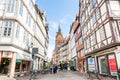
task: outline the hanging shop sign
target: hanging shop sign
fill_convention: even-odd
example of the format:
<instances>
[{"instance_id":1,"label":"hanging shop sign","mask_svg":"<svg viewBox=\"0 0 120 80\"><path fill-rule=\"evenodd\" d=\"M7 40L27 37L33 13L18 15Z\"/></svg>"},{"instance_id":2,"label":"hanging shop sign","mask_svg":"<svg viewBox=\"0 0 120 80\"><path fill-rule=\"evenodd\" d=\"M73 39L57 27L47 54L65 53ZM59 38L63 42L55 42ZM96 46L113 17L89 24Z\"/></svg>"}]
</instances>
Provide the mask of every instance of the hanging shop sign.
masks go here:
<instances>
[{"instance_id":1,"label":"hanging shop sign","mask_svg":"<svg viewBox=\"0 0 120 80\"><path fill-rule=\"evenodd\" d=\"M111 75L117 75L117 69L116 62L114 54L110 55L108 55L109 60L109 64L110 70Z\"/></svg>"},{"instance_id":2,"label":"hanging shop sign","mask_svg":"<svg viewBox=\"0 0 120 80\"><path fill-rule=\"evenodd\" d=\"M95 69L95 63L94 58L88 58L88 70L90 71L94 71Z\"/></svg>"},{"instance_id":3,"label":"hanging shop sign","mask_svg":"<svg viewBox=\"0 0 120 80\"><path fill-rule=\"evenodd\" d=\"M3 52L2 57L7 58L12 58L12 52Z\"/></svg>"}]
</instances>

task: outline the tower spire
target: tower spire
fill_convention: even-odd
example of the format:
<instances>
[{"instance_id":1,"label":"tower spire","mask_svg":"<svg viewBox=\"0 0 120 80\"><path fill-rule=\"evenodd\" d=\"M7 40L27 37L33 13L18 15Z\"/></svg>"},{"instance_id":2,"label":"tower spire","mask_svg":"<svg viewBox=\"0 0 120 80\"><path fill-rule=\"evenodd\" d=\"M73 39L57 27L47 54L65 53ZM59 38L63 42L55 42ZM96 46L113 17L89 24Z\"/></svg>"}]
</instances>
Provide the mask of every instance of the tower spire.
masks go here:
<instances>
[{"instance_id":1,"label":"tower spire","mask_svg":"<svg viewBox=\"0 0 120 80\"><path fill-rule=\"evenodd\" d=\"M60 23L58 27L58 32L61 32Z\"/></svg>"}]
</instances>

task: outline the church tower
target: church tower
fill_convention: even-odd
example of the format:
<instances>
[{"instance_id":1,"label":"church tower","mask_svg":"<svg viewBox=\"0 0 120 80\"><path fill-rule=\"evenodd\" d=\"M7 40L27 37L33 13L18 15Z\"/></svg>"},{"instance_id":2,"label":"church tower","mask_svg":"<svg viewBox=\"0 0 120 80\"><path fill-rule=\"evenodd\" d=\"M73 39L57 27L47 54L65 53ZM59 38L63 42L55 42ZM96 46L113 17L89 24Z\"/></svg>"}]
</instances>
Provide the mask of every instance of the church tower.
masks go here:
<instances>
[{"instance_id":1,"label":"church tower","mask_svg":"<svg viewBox=\"0 0 120 80\"><path fill-rule=\"evenodd\" d=\"M60 25L58 27L58 31L56 37L55 43L57 47L64 41L63 34L62 36Z\"/></svg>"}]
</instances>

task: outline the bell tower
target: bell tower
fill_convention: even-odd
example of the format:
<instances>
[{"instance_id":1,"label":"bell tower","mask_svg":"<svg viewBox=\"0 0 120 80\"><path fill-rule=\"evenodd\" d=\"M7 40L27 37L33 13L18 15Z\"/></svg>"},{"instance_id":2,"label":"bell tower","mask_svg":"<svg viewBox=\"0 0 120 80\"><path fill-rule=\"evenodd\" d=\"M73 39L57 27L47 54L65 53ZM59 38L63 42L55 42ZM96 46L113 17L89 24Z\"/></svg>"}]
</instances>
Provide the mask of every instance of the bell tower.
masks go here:
<instances>
[{"instance_id":1,"label":"bell tower","mask_svg":"<svg viewBox=\"0 0 120 80\"><path fill-rule=\"evenodd\" d=\"M58 27L58 31L56 37L55 43L57 47L64 41L63 34L62 36L60 25Z\"/></svg>"}]
</instances>

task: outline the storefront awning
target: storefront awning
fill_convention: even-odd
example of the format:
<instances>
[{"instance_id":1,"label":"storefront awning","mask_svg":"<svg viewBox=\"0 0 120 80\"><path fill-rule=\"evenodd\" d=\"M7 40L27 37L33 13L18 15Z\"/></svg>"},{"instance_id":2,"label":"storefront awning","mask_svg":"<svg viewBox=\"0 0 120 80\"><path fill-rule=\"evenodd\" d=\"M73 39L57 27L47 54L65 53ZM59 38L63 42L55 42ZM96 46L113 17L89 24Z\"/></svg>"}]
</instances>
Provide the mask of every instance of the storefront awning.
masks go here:
<instances>
[{"instance_id":1,"label":"storefront awning","mask_svg":"<svg viewBox=\"0 0 120 80\"><path fill-rule=\"evenodd\" d=\"M16 59L16 62L22 62L22 59Z\"/></svg>"}]
</instances>

